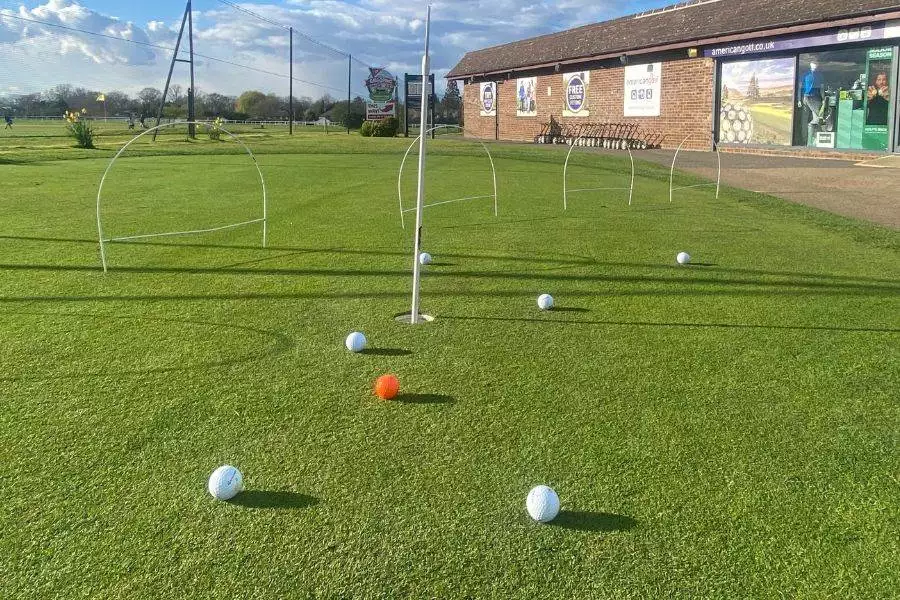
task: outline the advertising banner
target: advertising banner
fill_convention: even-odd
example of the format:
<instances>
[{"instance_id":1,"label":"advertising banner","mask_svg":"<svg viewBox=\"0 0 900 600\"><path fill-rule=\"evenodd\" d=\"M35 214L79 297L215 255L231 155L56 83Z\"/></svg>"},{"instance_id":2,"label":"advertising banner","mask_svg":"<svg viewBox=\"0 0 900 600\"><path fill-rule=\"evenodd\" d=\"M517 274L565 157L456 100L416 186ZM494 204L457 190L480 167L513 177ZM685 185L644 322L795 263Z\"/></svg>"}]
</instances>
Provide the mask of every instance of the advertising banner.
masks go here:
<instances>
[{"instance_id":1,"label":"advertising banner","mask_svg":"<svg viewBox=\"0 0 900 600\"><path fill-rule=\"evenodd\" d=\"M486 83L480 83L479 93L480 113L481 117L492 117L496 116L496 85L493 81Z\"/></svg>"},{"instance_id":2,"label":"advertising banner","mask_svg":"<svg viewBox=\"0 0 900 600\"><path fill-rule=\"evenodd\" d=\"M397 79L384 68L369 68L370 76L365 82L370 97L367 103L367 120L381 120L396 115L396 103L395 94L397 86Z\"/></svg>"},{"instance_id":3,"label":"advertising banner","mask_svg":"<svg viewBox=\"0 0 900 600\"><path fill-rule=\"evenodd\" d=\"M648 117L661 116L661 90L662 62L624 67L624 117Z\"/></svg>"},{"instance_id":4,"label":"advertising banner","mask_svg":"<svg viewBox=\"0 0 900 600\"><path fill-rule=\"evenodd\" d=\"M517 92L516 95L517 117L533 117L537 116L536 95L537 81L536 77L518 79L516 88Z\"/></svg>"},{"instance_id":5,"label":"advertising banner","mask_svg":"<svg viewBox=\"0 0 900 600\"><path fill-rule=\"evenodd\" d=\"M725 58L752 54L776 52L849 43L890 39L900 37L900 21L892 21L884 23L842 28L815 35L798 35L738 42L727 45L704 49L703 56L714 58Z\"/></svg>"},{"instance_id":6,"label":"advertising banner","mask_svg":"<svg viewBox=\"0 0 900 600\"><path fill-rule=\"evenodd\" d=\"M391 101L382 103L369 101L371 102L367 102L366 119L372 121L377 121L396 116L396 101Z\"/></svg>"},{"instance_id":7,"label":"advertising banner","mask_svg":"<svg viewBox=\"0 0 900 600\"><path fill-rule=\"evenodd\" d=\"M588 93L590 76L590 72L577 72L562 75L565 94L563 112L563 117L587 117L591 115L588 106Z\"/></svg>"},{"instance_id":8,"label":"advertising banner","mask_svg":"<svg viewBox=\"0 0 900 600\"><path fill-rule=\"evenodd\" d=\"M720 90L721 99L719 141L727 143L781 145L791 145L795 82L795 60L791 58L779 58L722 63Z\"/></svg>"},{"instance_id":9,"label":"advertising banner","mask_svg":"<svg viewBox=\"0 0 900 600\"><path fill-rule=\"evenodd\" d=\"M867 62L866 108L865 125L863 129L863 148L877 150L887 150L889 140L890 88L890 80L893 69L893 49L889 47L868 50L866 58Z\"/></svg>"}]
</instances>

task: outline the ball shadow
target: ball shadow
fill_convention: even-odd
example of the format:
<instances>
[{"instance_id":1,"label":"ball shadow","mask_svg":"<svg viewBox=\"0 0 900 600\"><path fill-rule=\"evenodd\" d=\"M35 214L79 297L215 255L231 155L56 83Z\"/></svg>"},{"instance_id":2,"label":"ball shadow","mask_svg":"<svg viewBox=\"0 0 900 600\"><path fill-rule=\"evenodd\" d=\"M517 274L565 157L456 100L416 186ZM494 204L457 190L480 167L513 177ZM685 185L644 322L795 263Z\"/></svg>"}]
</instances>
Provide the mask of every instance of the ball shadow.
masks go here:
<instances>
[{"instance_id":1,"label":"ball shadow","mask_svg":"<svg viewBox=\"0 0 900 600\"><path fill-rule=\"evenodd\" d=\"M230 504L253 509L298 509L307 508L318 504L319 500L315 497L288 491L277 491L249 490L239 494L227 502Z\"/></svg>"},{"instance_id":2,"label":"ball shadow","mask_svg":"<svg viewBox=\"0 0 900 600\"><path fill-rule=\"evenodd\" d=\"M396 397L395 401L404 404L452 404L456 402L455 398L447 395L435 394L402 394Z\"/></svg>"},{"instance_id":3,"label":"ball shadow","mask_svg":"<svg viewBox=\"0 0 900 600\"><path fill-rule=\"evenodd\" d=\"M413 354L412 351L402 349L386 348L371 348L363 350L360 354L375 356L409 356Z\"/></svg>"},{"instance_id":4,"label":"ball shadow","mask_svg":"<svg viewBox=\"0 0 900 600\"><path fill-rule=\"evenodd\" d=\"M602 532L625 531L636 527L637 521L629 516L608 513L587 511L573 511L563 510L549 525L567 529L594 532Z\"/></svg>"}]
</instances>

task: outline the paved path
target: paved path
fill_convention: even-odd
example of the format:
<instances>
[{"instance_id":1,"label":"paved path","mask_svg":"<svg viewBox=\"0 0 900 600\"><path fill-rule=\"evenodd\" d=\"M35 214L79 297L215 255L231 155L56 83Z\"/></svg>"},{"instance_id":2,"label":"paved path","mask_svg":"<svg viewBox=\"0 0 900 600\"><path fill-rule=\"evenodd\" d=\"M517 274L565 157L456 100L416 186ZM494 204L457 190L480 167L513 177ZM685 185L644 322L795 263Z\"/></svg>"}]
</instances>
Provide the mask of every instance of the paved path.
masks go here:
<instances>
[{"instance_id":1,"label":"paved path","mask_svg":"<svg viewBox=\"0 0 900 600\"><path fill-rule=\"evenodd\" d=\"M862 162L828 159L818 159L727 153L722 153L722 182L727 185L775 196L792 202L801 203L846 216L867 220L896 229L900 229L900 156L889 156ZM677 168L714 179L716 162L713 153L683 152L679 155ZM635 152L635 157L671 166L674 151L656 150Z\"/></svg>"}]
</instances>

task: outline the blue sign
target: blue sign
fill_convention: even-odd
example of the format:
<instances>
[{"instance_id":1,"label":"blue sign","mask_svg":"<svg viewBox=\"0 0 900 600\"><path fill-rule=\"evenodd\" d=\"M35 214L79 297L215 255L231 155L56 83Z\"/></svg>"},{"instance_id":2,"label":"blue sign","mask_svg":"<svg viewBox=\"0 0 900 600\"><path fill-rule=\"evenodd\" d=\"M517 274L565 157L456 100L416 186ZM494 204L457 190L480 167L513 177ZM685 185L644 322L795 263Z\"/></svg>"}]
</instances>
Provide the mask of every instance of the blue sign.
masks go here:
<instances>
[{"instance_id":1,"label":"blue sign","mask_svg":"<svg viewBox=\"0 0 900 600\"><path fill-rule=\"evenodd\" d=\"M586 87L582 74L578 74L573 76L569 79L566 94L566 100L569 111L574 112L580 112L584 106L586 101Z\"/></svg>"},{"instance_id":2,"label":"blue sign","mask_svg":"<svg viewBox=\"0 0 900 600\"><path fill-rule=\"evenodd\" d=\"M798 35L767 39L747 40L731 44L704 49L703 53L705 57L716 58L724 58L735 57L753 54L761 54L794 50L823 46L882 40L900 37L900 29L897 22L891 22L841 28L814 35Z\"/></svg>"}]
</instances>

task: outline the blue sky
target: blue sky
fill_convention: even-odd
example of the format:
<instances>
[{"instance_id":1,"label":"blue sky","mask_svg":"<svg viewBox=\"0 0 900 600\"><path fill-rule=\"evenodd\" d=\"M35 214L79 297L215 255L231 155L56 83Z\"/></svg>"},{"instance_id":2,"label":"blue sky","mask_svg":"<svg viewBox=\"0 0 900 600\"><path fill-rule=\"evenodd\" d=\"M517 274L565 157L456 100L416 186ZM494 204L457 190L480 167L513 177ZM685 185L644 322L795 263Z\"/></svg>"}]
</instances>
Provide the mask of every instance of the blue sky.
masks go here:
<instances>
[{"instance_id":1,"label":"blue sky","mask_svg":"<svg viewBox=\"0 0 900 600\"><path fill-rule=\"evenodd\" d=\"M162 87L171 53L158 48L84 35L24 21L31 18L165 47L173 46L185 3L181 0L137 1L109 0L0 0L0 94L34 92L65 82L102 91L116 89L132 93L146 86ZM407 0L281 0L246 2L231 0L269 20L282 23L375 66L385 66L395 74L417 71L422 49L424 2ZM551 32L670 4L664 1L566 0L436 0L433 4L433 70L441 78L466 51ZM284 30L240 12L217 0L194 0L196 52L246 66L239 67L201 58L197 70L199 90L236 94L250 88L287 95L287 36ZM346 58L315 45L297 35L295 43L295 94L317 97L326 92L339 97L347 84ZM357 62L352 73L354 92L361 92L367 69ZM183 84L181 73L177 71L175 80Z\"/></svg>"}]
</instances>

